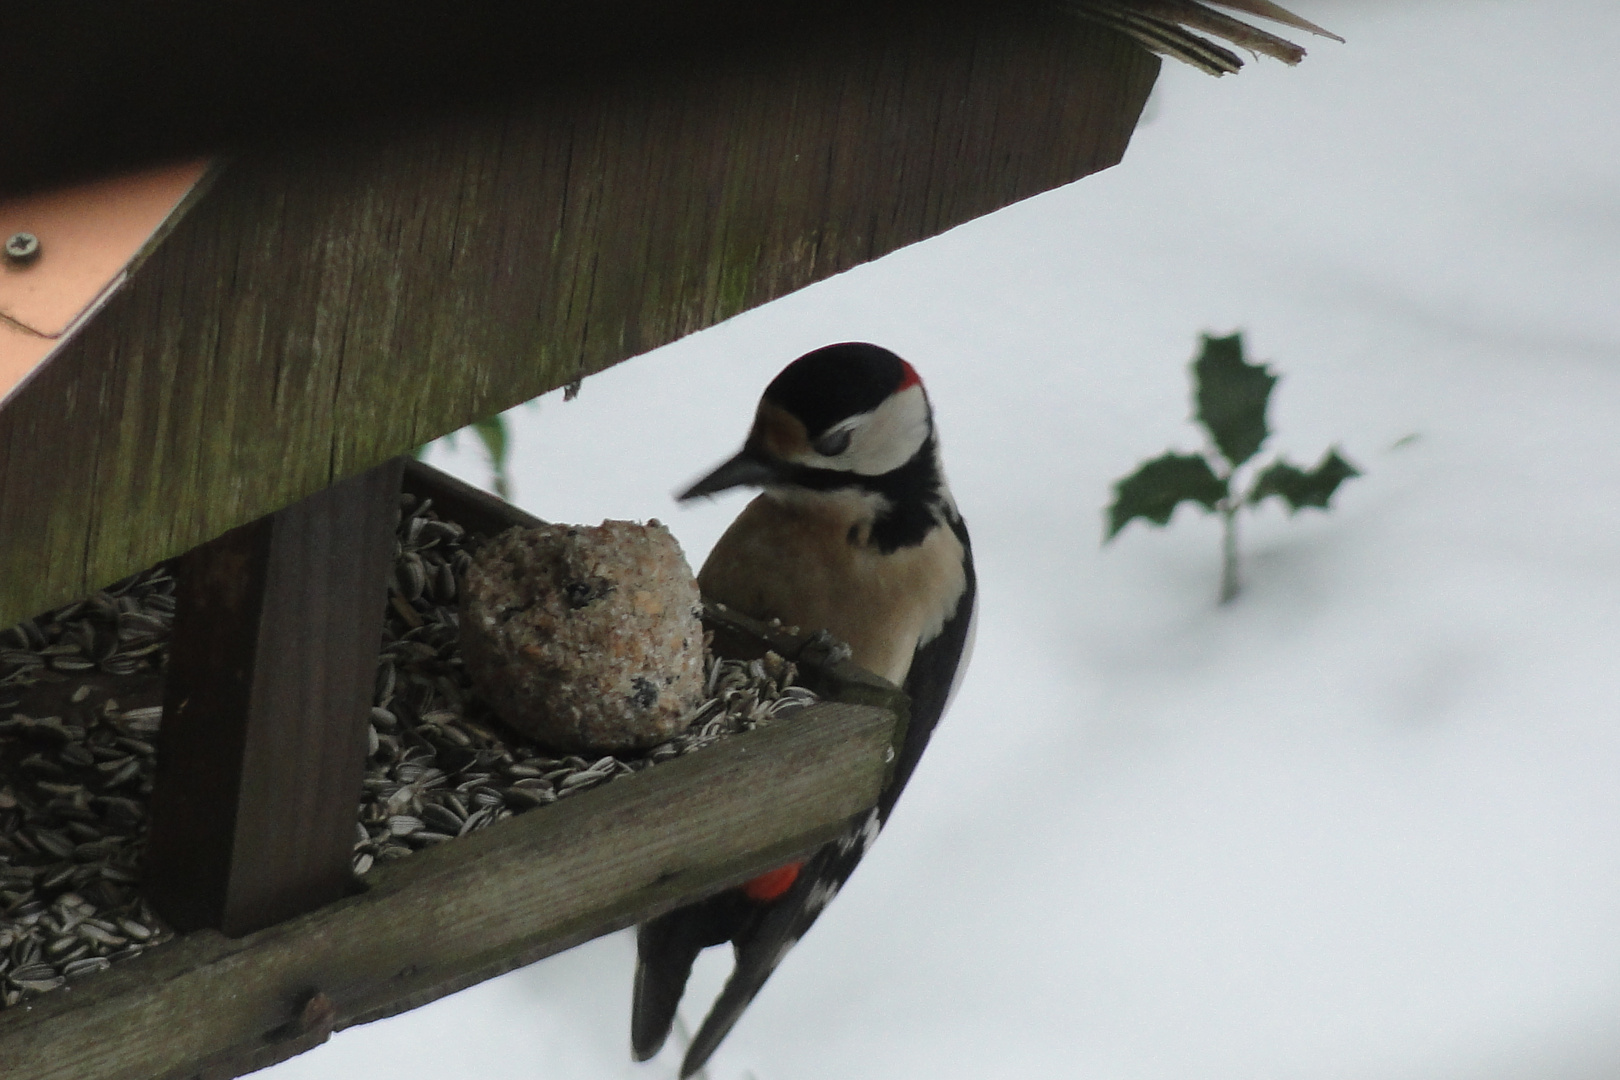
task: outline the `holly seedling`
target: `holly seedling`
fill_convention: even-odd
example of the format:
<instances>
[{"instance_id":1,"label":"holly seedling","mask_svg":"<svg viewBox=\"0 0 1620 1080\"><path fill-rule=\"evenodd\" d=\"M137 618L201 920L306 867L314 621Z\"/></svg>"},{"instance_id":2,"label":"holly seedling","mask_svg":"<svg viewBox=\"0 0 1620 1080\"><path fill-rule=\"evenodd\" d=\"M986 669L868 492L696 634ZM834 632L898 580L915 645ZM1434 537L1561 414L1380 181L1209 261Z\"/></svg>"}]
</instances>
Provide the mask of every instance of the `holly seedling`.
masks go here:
<instances>
[{"instance_id":1,"label":"holly seedling","mask_svg":"<svg viewBox=\"0 0 1620 1080\"><path fill-rule=\"evenodd\" d=\"M1202 350L1191 366L1194 388L1194 418L1206 431L1212 446L1204 455L1170 452L1142 464L1133 474L1115 483L1104 542L1110 541L1136 517L1164 527L1182 502L1191 502L1222 518L1223 552L1220 603L1230 602L1240 592L1236 520L1240 507L1255 507L1271 496L1284 500L1291 514L1309 506L1325 510L1342 482L1361 473L1332 446L1313 469L1305 471L1278 456L1263 469L1255 468L1246 487L1239 481L1238 472L1251 463L1271 434L1266 415L1270 397L1278 378L1263 364L1252 364L1245 360L1241 332L1227 337L1202 336Z\"/></svg>"}]
</instances>

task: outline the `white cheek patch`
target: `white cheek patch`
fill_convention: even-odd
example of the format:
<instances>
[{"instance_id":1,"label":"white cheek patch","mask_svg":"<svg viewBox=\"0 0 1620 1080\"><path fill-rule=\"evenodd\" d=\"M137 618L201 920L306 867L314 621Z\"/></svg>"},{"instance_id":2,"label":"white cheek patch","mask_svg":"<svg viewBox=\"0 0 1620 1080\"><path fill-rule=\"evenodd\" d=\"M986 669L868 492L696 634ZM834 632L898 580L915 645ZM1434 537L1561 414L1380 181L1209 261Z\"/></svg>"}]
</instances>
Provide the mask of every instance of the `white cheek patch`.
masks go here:
<instances>
[{"instance_id":1,"label":"white cheek patch","mask_svg":"<svg viewBox=\"0 0 1620 1080\"><path fill-rule=\"evenodd\" d=\"M847 451L836 459L843 468L861 475L874 476L885 474L907 463L924 444L930 433L930 407L921 385L915 385L889 397L877 409L861 418L852 431L851 445Z\"/></svg>"},{"instance_id":2,"label":"white cheek patch","mask_svg":"<svg viewBox=\"0 0 1620 1080\"><path fill-rule=\"evenodd\" d=\"M868 476L880 476L904 465L915 456L932 432L931 409L920 383L892 395L871 412L850 417L827 429L815 441L829 446L841 432L850 434L847 447L839 454L822 454L812 449L790 455L787 459L793 463L819 469L847 472Z\"/></svg>"}]
</instances>

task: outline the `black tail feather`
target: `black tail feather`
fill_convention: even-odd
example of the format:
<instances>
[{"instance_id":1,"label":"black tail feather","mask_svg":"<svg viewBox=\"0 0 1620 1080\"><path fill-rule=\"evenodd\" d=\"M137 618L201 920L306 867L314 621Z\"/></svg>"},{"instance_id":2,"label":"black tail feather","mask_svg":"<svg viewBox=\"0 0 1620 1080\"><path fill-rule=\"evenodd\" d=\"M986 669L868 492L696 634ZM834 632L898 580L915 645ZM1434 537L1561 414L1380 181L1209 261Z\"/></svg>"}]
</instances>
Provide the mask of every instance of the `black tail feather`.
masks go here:
<instances>
[{"instance_id":1,"label":"black tail feather","mask_svg":"<svg viewBox=\"0 0 1620 1080\"><path fill-rule=\"evenodd\" d=\"M757 916L747 901L737 891L729 891L658 917L640 925L637 930L638 961L634 985L631 1031L633 1056L640 1062L657 1055L669 1035L682 994L696 957L706 947L729 941L744 931L749 921Z\"/></svg>"},{"instance_id":2,"label":"black tail feather","mask_svg":"<svg viewBox=\"0 0 1620 1080\"><path fill-rule=\"evenodd\" d=\"M863 855L868 815L860 815L851 822L841 840L825 845L803 867L794 885L783 897L766 907L756 907L757 922L734 937L735 962L732 974L701 1025L685 1055L680 1075L685 1080L703 1067L788 952L813 925L828 902L844 884Z\"/></svg>"},{"instance_id":3,"label":"black tail feather","mask_svg":"<svg viewBox=\"0 0 1620 1080\"><path fill-rule=\"evenodd\" d=\"M722 992L716 1000L685 1054L679 1075L682 1080L686 1080L703 1068L712 1054L729 1033L770 975L775 965L747 966L739 956L737 965Z\"/></svg>"},{"instance_id":4,"label":"black tail feather","mask_svg":"<svg viewBox=\"0 0 1620 1080\"><path fill-rule=\"evenodd\" d=\"M693 964L702 946L688 936L681 934L678 920L665 916L637 927L638 959L634 982L631 1032L633 1057L638 1061L646 1061L657 1054L666 1040L673 1024L678 1006Z\"/></svg>"}]
</instances>

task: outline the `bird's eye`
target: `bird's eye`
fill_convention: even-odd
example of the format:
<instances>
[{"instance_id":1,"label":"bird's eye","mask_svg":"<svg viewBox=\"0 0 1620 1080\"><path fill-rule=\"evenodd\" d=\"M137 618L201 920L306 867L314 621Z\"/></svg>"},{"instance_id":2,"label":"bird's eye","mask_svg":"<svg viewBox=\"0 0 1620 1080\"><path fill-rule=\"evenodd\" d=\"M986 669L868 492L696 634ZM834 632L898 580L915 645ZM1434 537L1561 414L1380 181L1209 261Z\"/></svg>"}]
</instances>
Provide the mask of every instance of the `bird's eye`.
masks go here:
<instances>
[{"instance_id":1,"label":"bird's eye","mask_svg":"<svg viewBox=\"0 0 1620 1080\"><path fill-rule=\"evenodd\" d=\"M826 433L813 443L813 447L818 454L827 457L836 457L847 450L851 441L851 431L847 428Z\"/></svg>"}]
</instances>

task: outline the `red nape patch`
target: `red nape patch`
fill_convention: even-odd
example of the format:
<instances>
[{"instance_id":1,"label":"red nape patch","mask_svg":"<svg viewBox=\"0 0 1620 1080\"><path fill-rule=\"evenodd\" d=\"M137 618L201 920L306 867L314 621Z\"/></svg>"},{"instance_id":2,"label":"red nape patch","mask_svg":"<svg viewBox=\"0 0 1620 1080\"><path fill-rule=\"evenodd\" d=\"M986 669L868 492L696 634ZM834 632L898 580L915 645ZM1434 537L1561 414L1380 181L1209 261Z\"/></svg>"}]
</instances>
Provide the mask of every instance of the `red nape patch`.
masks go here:
<instances>
[{"instance_id":1,"label":"red nape patch","mask_svg":"<svg viewBox=\"0 0 1620 1080\"><path fill-rule=\"evenodd\" d=\"M894 392L899 392L914 386L919 386L922 382L919 375L908 362L901 360L903 371L902 379Z\"/></svg>"},{"instance_id":2,"label":"red nape patch","mask_svg":"<svg viewBox=\"0 0 1620 1080\"><path fill-rule=\"evenodd\" d=\"M796 880L802 867L802 862L794 862L755 877L744 884L742 888L746 896L753 900L763 902L775 900L787 892Z\"/></svg>"}]
</instances>

